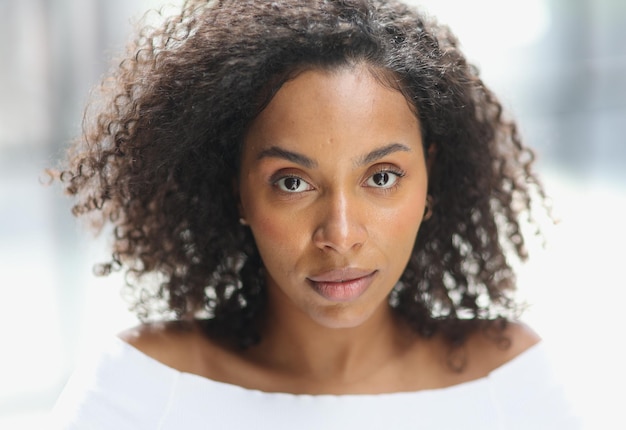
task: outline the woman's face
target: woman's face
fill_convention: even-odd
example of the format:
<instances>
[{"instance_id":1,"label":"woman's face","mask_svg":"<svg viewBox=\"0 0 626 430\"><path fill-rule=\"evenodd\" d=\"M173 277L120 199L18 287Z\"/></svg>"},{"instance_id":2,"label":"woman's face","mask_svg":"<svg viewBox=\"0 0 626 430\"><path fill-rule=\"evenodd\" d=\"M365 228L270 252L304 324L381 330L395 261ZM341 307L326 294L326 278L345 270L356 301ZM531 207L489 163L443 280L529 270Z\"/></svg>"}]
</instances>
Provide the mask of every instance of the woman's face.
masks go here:
<instances>
[{"instance_id":1,"label":"woman's face","mask_svg":"<svg viewBox=\"0 0 626 430\"><path fill-rule=\"evenodd\" d=\"M387 309L387 297L401 275L409 259L424 212L427 189L427 175L419 123L402 94L381 84L365 66L332 71L310 70L285 83L261 114L253 121L245 138L239 182L240 211L250 227L266 269L269 304L273 311L307 317L326 327L356 327L376 313Z\"/></svg>"}]
</instances>

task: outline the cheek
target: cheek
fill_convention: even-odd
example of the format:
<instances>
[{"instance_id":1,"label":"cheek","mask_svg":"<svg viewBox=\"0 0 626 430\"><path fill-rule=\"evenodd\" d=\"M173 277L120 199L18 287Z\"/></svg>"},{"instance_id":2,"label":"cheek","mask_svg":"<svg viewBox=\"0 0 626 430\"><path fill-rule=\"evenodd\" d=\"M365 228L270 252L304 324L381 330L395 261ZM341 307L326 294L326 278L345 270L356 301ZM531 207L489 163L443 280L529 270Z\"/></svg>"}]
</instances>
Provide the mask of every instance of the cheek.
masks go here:
<instances>
[{"instance_id":1,"label":"cheek","mask_svg":"<svg viewBox=\"0 0 626 430\"><path fill-rule=\"evenodd\" d=\"M253 234L258 244L262 244L265 246L278 246L277 251L278 251L289 242L289 229L282 220L274 216L263 216L259 217L255 217L251 224Z\"/></svg>"},{"instance_id":2,"label":"cheek","mask_svg":"<svg viewBox=\"0 0 626 430\"><path fill-rule=\"evenodd\" d=\"M417 199L410 204L405 207L403 213L399 215L402 223L403 220L403 225L402 227L407 229L407 231L411 229L417 231L422 222L425 209L425 196L420 195Z\"/></svg>"},{"instance_id":3,"label":"cheek","mask_svg":"<svg viewBox=\"0 0 626 430\"><path fill-rule=\"evenodd\" d=\"M257 247L266 266L285 265L292 261L302 248L306 247L306 228L298 223L290 217L276 211L271 211L267 208L260 208L250 213L250 225Z\"/></svg>"},{"instance_id":4,"label":"cheek","mask_svg":"<svg viewBox=\"0 0 626 430\"><path fill-rule=\"evenodd\" d=\"M425 208L424 202L422 200L422 195L418 193L416 197L407 201L402 205L395 208L387 212L377 221L379 238L386 243L386 247L401 260L408 259L413 249L415 240L422 221Z\"/></svg>"}]
</instances>

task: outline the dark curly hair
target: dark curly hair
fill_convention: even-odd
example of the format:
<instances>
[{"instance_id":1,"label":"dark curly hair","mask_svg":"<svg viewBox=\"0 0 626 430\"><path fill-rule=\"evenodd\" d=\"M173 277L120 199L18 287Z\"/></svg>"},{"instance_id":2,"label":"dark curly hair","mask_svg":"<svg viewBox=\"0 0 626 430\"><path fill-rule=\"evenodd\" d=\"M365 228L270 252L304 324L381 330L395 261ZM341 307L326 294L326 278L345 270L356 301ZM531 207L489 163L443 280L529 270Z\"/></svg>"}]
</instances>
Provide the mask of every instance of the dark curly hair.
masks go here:
<instances>
[{"instance_id":1,"label":"dark curly hair","mask_svg":"<svg viewBox=\"0 0 626 430\"><path fill-rule=\"evenodd\" d=\"M535 195L543 200L544 192L530 168L534 154L521 144L515 124L504 117L501 104L480 79L477 69L467 62L450 30L404 4L393 0L188 0L179 14L165 19L160 27L143 26L120 65L103 81L85 113L83 132L70 151L67 165L57 174L69 194L78 198L72 213L87 216L99 226L112 226L112 261L96 266L101 275L124 268L135 311L140 318L199 319L208 334L249 346L260 339L256 329L265 305L263 264L249 230L239 224L232 179L237 177L244 131L285 81L299 71L314 68L330 69L362 62L391 76L387 83L402 92L419 117L426 148L437 148L429 176L429 195L433 196L432 217L422 224L409 263L389 299L391 305L420 335L431 336L439 330L454 344L462 344L467 335L485 321L506 321L516 317L521 307L514 298L515 277L509 257L527 259L520 215L530 215Z\"/></svg>"}]
</instances>

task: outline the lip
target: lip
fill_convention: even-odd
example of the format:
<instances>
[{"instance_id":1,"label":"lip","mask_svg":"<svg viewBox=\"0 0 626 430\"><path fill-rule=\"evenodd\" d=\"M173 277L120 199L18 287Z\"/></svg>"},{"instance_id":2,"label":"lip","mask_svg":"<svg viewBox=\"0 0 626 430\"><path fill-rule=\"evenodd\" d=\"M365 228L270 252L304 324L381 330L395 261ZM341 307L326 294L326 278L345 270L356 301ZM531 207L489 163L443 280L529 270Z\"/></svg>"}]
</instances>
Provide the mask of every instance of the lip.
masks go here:
<instances>
[{"instance_id":1,"label":"lip","mask_svg":"<svg viewBox=\"0 0 626 430\"><path fill-rule=\"evenodd\" d=\"M376 270L370 270L354 268L341 268L318 274L307 278L309 284L315 292L328 300L336 302L346 302L354 300L361 296L370 286L377 272Z\"/></svg>"}]
</instances>

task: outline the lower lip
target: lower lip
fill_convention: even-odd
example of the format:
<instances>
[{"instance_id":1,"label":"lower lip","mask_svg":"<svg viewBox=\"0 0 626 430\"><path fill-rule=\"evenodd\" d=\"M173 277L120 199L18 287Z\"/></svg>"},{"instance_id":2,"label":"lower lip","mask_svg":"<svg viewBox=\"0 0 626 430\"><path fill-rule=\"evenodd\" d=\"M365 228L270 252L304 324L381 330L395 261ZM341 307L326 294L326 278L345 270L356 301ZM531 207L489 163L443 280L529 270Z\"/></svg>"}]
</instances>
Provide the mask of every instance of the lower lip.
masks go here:
<instances>
[{"instance_id":1,"label":"lower lip","mask_svg":"<svg viewBox=\"0 0 626 430\"><path fill-rule=\"evenodd\" d=\"M328 300L336 302L348 302L356 299L362 295L370 286L376 273L375 271L372 274L359 278L342 282L317 282L309 280L309 283L315 292Z\"/></svg>"}]
</instances>

